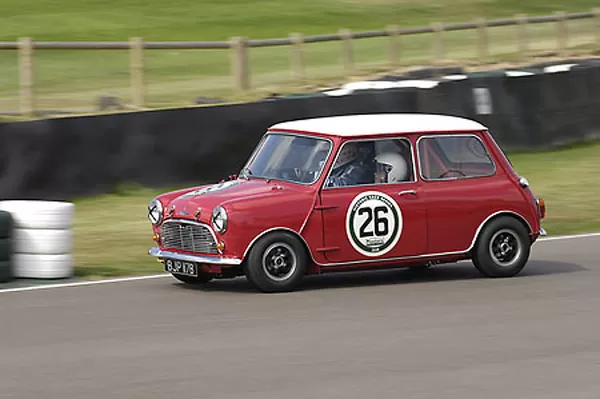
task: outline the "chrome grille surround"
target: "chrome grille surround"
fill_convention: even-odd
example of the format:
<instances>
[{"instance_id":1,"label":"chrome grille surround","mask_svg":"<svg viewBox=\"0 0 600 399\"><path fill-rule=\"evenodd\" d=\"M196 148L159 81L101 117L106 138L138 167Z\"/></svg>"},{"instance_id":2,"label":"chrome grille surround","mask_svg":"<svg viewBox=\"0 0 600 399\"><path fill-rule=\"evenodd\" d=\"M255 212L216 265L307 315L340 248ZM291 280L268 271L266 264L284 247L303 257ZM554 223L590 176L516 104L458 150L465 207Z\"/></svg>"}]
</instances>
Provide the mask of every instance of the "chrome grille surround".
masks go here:
<instances>
[{"instance_id":1,"label":"chrome grille surround","mask_svg":"<svg viewBox=\"0 0 600 399\"><path fill-rule=\"evenodd\" d=\"M213 233L207 225L200 223L183 220L169 220L164 222L161 228L161 245L163 248L197 253L214 254L219 254L216 244L216 239Z\"/></svg>"}]
</instances>

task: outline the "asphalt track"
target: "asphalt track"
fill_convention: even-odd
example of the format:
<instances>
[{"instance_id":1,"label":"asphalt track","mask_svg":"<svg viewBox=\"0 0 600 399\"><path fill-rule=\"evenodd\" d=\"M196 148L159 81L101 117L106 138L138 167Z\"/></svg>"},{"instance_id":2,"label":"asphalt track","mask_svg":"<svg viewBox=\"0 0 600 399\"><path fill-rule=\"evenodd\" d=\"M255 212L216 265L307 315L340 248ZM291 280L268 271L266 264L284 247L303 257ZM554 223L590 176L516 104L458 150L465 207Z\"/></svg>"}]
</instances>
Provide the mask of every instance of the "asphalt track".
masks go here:
<instances>
[{"instance_id":1,"label":"asphalt track","mask_svg":"<svg viewBox=\"0 0 600 399\"><path fill-rule=\"evenodd\" d=\"M159 398L266 399L375 398L546 399L600 399L600 236L548 241L535 244L530 264L519 277L508 279L488 279L478 276L470 263L442 266L425 272L391 271L314 277L308 280L301 291L284 294L258 294L243 280L217 282L204 289L187 289L169 277L87 286L0 292L0 398L39 399Z\"/></svg>"}]
</instances>

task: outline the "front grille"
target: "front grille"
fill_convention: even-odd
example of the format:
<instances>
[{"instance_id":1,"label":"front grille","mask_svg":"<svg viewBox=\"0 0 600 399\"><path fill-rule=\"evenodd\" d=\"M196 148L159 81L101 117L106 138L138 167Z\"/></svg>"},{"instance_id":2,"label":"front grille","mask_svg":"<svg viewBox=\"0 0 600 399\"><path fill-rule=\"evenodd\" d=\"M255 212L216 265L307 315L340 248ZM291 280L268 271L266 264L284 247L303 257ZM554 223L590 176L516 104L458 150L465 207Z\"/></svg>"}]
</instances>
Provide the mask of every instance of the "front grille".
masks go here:
<instances>
[{"instance_id":1,"label":"front grille","mask_svg":"<svg viewBox=\"0 0 600 399\"><path fill-rule=\"evenodd\" d=\"M217 254L216 244L207 226L191 224L183 222L166 222L161 228L161 243L164 248L193 252L213 254Z\"/></svg>"}]
</instances>

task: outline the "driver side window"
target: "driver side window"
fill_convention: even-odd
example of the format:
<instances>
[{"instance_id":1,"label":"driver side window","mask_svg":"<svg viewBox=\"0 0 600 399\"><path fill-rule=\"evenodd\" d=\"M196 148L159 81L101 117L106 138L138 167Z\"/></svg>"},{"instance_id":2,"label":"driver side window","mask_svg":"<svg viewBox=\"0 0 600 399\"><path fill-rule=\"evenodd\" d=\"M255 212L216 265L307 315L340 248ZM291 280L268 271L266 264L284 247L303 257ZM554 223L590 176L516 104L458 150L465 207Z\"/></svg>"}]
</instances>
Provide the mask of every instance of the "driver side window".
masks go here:
<instances>
[{"instance_id":1,"label":"driver side window","mask_svg":"<svg viewBox=\"0 0 600 399\"><path fill-rule=\"evenodd\" d=\"M359 140L349 141L343 144L338 153L325 183L325 187L359 186L372 185L395 184L416 181L412 159L412 144L407 138L397 138L395 139Z\"/></svg>"},{"instance_id":2,"label":"driver side window","mask_svg":"<svg viewBox=\"0 0 600 399\"><path fill-rule=\"evenodd\" d=\"M468 178L490 176L495 173L496 168L481 139L475 135L463 135L456 135L424 136L418 142L419 159L421 174L424 180L441 180L461 178Z\"/></svg>"}]
</instances>

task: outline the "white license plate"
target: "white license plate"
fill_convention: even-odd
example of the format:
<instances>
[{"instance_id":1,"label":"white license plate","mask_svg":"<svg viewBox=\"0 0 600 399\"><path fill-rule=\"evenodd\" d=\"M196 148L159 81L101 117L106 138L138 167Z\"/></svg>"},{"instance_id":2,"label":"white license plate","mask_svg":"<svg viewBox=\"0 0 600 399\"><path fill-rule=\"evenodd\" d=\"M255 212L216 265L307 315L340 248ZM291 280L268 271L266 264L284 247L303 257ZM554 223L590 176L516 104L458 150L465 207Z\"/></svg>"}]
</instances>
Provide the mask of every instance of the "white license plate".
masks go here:
<instances>
[{"instance_id":1,"label":"white license plate","mask_svg":"<svg viewBox=\"0 0 600 399\"><path fill-rule=\"evenodd\" d=\"M192 262L189 262L177 260L166 259L164 263L165 271L169 272L169 273L189 276L198 277L198 269L196 264Z\"/></svg>"}]
</instances>

